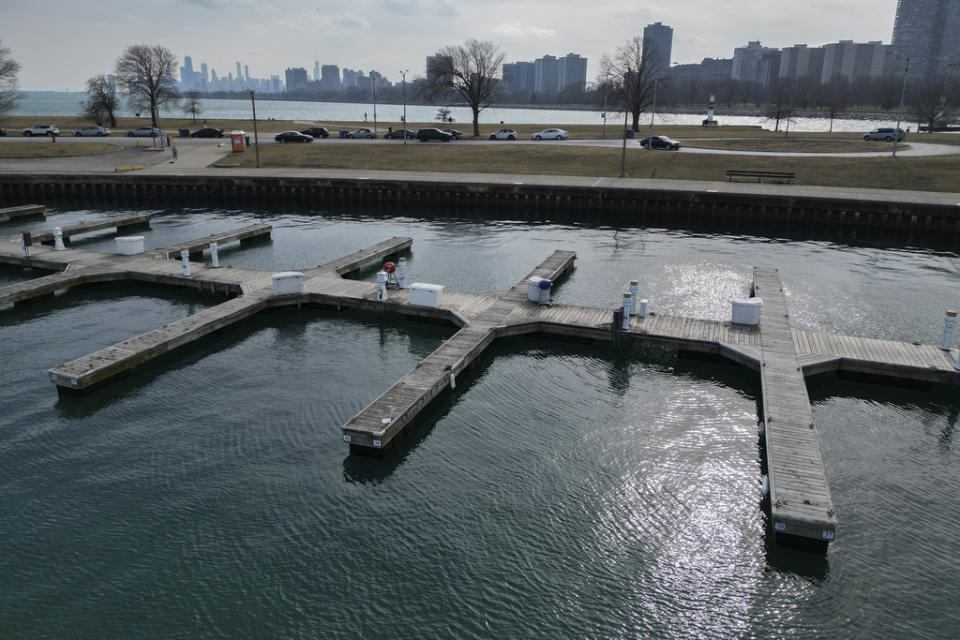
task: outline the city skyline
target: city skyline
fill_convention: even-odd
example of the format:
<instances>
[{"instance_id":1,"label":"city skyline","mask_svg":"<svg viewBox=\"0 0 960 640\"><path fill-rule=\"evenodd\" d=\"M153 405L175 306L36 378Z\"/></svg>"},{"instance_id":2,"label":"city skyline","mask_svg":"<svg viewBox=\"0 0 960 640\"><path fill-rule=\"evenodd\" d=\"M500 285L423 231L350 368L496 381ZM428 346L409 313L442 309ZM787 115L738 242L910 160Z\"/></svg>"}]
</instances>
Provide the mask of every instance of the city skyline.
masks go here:
<instances>
[{"instance_id":1,"label":"city skyline","mask_svg":"<svg viewBox=\"0 0 960 640\"><path fill-rule=\"evenodd\" d=\"M722 5L704 0L690 0L682 4L653 0L638 8L616 0L592 2L590 18L585 21L582 4L563 0L547 3L540 0L501 1L409 0L333 0L321 6L296 0L284 3L213 0L168 0L134 8L115 0L105 0L94 7L83 7L60 0L38 0L28 5L10 0L0 0L0 14L8 24L36 25L36 14L56 15L58 20L43 23L43 38L36 37L39 26L10 31L2 37L22 67L19 78L22 90L82 90L87 78L112 71L116 59L127 45L138 43L163 44L176 54L181 64L187 55L226 76L240 59L250 66L250 77L267 78L301 66L312 72L315 62L367 70L376 69L392 80L402 68L422 76L424 58L442 47L472 38L495 41L505 53L508 61L537 59L546 53L575 51L589 60L588 81L595 79L601 57L658 20L675 29L673 62L689 63L710 57L729 57L734 48L759 38L769 47L787 47L801 41L813 45L843 40L891 42L897 0L852 0L842 3L811 0L790 14L769 12L768 5L757 0L730 0Z\"/></svg>"}]
</instances>

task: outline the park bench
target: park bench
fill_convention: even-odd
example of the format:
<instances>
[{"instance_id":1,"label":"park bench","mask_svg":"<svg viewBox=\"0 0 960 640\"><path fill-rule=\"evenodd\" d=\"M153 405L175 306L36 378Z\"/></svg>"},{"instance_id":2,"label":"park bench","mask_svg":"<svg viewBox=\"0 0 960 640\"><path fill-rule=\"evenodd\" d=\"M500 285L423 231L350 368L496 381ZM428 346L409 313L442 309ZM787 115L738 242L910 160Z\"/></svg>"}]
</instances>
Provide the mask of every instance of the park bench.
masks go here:
<instances>
[{"instance_id":1,"label":"park bench","mask_svg":"<svg viewBox=\"0 0 960 640\"><path fill-rule=\"evenodd\" d=\"M758 182L763 182L767 180L775 182L784 182L789 183L795 179L795 172L768 171L760 170L726 170L726 175L731 182L736 178L754 179Z\"/></svg>"}]
</instances>

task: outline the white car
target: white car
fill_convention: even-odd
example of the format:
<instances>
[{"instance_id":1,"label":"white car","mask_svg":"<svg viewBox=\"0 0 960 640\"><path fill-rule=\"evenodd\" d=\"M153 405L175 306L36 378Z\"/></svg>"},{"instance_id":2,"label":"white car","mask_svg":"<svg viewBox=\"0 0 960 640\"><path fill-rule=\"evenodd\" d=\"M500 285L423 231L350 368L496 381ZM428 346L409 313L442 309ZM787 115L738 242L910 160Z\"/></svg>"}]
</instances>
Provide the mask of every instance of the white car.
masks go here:
<instances>
[{"instance_id":1,"label":"white car","mask_svg":"<svg viewBox=\"0 0 960 640\"><path fill-rule=\"evenodd\" d=\"M37 135L55 136L60 135L60 131L56 125L52 124L48 124L46 125L36 125L23 129L22 134L28 137Z\"/></svg>"},{"instance_id":2,"label":"white car","mask_svg":"<svg viewBox=\"0 0 960 640\"><path fill-rule=\"evenodd\" d=\"M562 129L554 128L549 128L539 132L535 133L531 136L533 140L541 140L546 139L551 140L563 140L568 139L568 133Z\"/></svg>"},{"instance_id":3,"label":"white car","mask_svg":"<svg viewBox=\"0 0 960 640\"><path fill-rule=\"evenodd\" d=\"M517 131L510 129L501 129L495 133L489 135L489 140L517 140Z\"/></svg>"},{"instance_id":4,"label":"white car","mask_svg":"<svg viewBox=\"0 0 960 640\"><path fill-rule=\"evenodd\" d=\"M74 130L73 135L78 137L81 136L107 136L111 135L111 131L105 127L99 126L87 126Z\"/></svg>"}]
</instances>

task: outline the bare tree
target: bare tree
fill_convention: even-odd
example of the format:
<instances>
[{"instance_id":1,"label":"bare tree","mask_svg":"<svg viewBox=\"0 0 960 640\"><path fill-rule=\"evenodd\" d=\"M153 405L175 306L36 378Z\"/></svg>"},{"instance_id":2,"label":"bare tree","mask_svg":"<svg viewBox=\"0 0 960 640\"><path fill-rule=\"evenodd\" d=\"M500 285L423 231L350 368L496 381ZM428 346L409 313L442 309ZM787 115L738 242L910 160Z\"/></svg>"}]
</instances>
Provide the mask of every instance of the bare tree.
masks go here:
<instances>
[{"instance_id":1,"label":"bare tree","mask_svg":"<svg viewBox=\"0 0 960 640\"><path fill-rule=\"evenodd\" d=\"M768 97L769 103L769 107L767 111L767 118L775 120L775 131L779 131L780 122L791 117L793 108L791 97L792 92L788 82L778 82L770 87Z\"/></svg>"},{"instance_id":2,"label":"bare tree","mask_svg":"<svg viewBox=\"0 0 960 640\"><path fill-rule=\"evenodd\" d=\"M200 95L198 91L192 90L185 93L184 113L192 116L194 126L197 121L197 117L202 111L202 106L200 102Z\"/></svg>"},{"instance_id":3,"label":"bare tree","mask_svg":"<svg viewBox=\"0 0 960 640\"><path fill-rule=\"evenodd\" d=\"M173 73L177 65L177 60L170 50L160 45L140 45L130 45L116 62L116 75L118 84L128 91L130 104L134 108L150 109L153 127L158 126L159 107L167 103L175 103L179 98Z\"/></svg>"},{"instance_id":4,"label":"bare tree","mask_svg":"<svg viewBox=\"0 0 960 640\"><path fill-rule=\"evenodd\" d=\"M652 46L643 47L642 37L635 36L617 49L616 54L612 57L605 55L601 58L601 71L598 77L598 84L607 83L611 88L611 95L617 98L632 117L632 129L639 129L639 118L641 113L653 104L656 88L657 76L665 67L656 48Z\"/></svg>"},{"instance_id":5,"label":"bare tree","mask_svg":"<svg viewBox=\"0 0 960 640\"><path fill-rule=\"evenodd\" d=\"M501 69L505 55L493 42L471 39L460 45L454 45L446 47L437 52L435 65L428 76L425 86L425 94L430 100L451 95L458 95L468 104L473 114L473 136L479 136L479 112L491 105L498 96Z\"/></svg>"},{"instance_id":6,"label":"bare tree","mask_svg":"<svg viewBox=\"0 0 960 640\"><path fill-rule=\"evenodd\" d=\"M88 96L84 105L84 116L94 120L97 125L103 125L108 117L111 127L117 127L116 112L119 106L119 101L115 87L110 84L105 75L101 74L87 80L87 92Z\"/></svg>"},{"instance_id":7,"label":"bare tree","mask_svg":"<svg viewBox=\"0 0 960 640\"><path fill-rule=\"evenodd\" d=\"M19 97L17 90L17 74L20 69L20 65L12 58L10 49L2 45L2 41L0 41L0 116L14 107Z\"/></svg>"},{"instance_id":8,"label":"bare tree","mask_svg":"<svg viewBox=\"0 0 960 640\"><path fill-rule=\"evenodd\" d=\"M909 97L909 110L919 125L926 124L929 132L933 132L939 122L947 118L957 96L956 82L945 75L939 75L924 80L915 85L908 93Z\"/></svg>"},{"instance_id":9,"label":"bare tree","mask_svg":"<svg viewBox=\"0 0 960 640\"><path fill-rule=\"evenodd\" d=\"M838 113L849 105L850 85L848 80L841 76L837 76L826 85L822 87L822 97L823 107L830 121L829 130L832 134L834 121Z\"/></svg>"}]
</instances>

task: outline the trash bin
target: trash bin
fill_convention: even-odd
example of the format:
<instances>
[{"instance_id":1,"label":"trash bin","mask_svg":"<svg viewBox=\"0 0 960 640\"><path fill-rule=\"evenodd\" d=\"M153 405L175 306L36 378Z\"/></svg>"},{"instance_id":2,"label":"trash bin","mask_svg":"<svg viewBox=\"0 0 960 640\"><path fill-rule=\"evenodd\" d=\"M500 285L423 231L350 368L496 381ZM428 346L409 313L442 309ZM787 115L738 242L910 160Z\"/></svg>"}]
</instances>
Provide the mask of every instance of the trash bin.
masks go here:
<instances>
[{"instance_id":1,"label":"trash bin","mask_svg":"<svg viewBox=\"0 0 960 640\"><path fill-rule=\"evenodd\" d=\"M627 131L627 138L629 139L633 139L635 135L635 130L631 129Z\"/></svg>"},{"instance_id":2,"label":"trash bin","mask_svg":"<svg viewBox=\"0 0 960 640\"><path fill-rule=\"evenodd\" d=\"M182 128L178 129L179 138L185 138L189 137L190 133L189 129Z\"/></svg>"},{"instance_id":3,"label":"trash bin","mask_svg":"<svg viewBox=\"0 0 960 640\"><path fill-rule=\"evenodd\" d=\"M528 279L528 300L540 304L545 304L549 303L550 297L550 290L552 286L552 282L548 279L533 276Z\"/></svg>"},{"instance_id":4,"label":"trash bin","mask_svg":"<svg viewBox=\"0 0 960 640\"><path fill-rule=\"evenodd\" d=\"M243 152L245 149L244 143L244 139L245 135L243 131L232 131L230 135L232 146L232 152Z\"/></svg>"},{"instance_id":5,"label":"trash bin","mask_svg":"<svg viewBox=\"0 0 960 640\"><path fill-rule=\"evenodd\" d=\"M245 135L245 140L247 148L248 148L251 146L250 141L250 137L249 135Z\"/></svg>"},{"instance_id":6,"label":"trash bin","mask_svg":"<svg viewBox=\"0 0 960 640\"><path fill-rule=\"evenodd\" d=\"M350 133L346 130L339 130L339 138L347 138L347 134Z\"/></svg>"}]
</instances>

